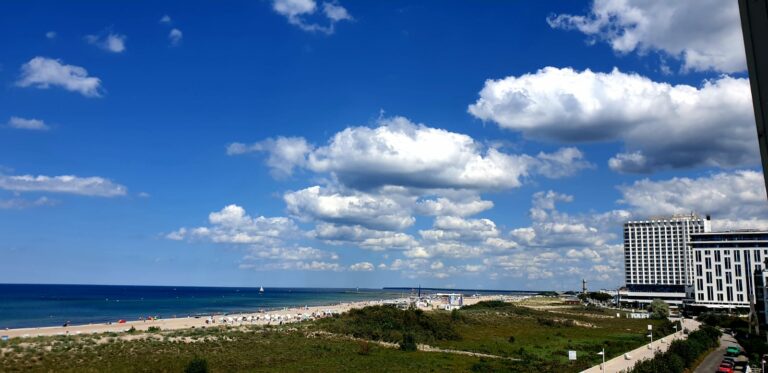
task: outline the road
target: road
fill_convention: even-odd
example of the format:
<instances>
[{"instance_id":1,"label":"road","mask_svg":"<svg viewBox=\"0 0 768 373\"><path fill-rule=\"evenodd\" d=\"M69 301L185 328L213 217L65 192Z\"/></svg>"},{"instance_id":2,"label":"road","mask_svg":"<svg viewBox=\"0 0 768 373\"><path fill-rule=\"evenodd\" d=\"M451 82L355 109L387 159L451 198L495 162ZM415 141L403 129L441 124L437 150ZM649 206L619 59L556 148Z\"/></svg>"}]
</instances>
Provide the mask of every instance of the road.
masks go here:
<instances>
[{"instance_id":1,"label":"road","mask_svg":"<svg viewBox=\"0 0 768 373\"><path fill-rule=\"evenodd\" d=\"M736 346L741 348L737 341L731 336L727 334L723 334L720 339L720 346L714 351L709 354L695 370L694 373L713 373L717 371L725 355L726 348L730 346ZM738 372L743 372L743 371L746 360L742 355L739 359L742 364L737 364L735 371Z\"/></svg>"}]
</instances>

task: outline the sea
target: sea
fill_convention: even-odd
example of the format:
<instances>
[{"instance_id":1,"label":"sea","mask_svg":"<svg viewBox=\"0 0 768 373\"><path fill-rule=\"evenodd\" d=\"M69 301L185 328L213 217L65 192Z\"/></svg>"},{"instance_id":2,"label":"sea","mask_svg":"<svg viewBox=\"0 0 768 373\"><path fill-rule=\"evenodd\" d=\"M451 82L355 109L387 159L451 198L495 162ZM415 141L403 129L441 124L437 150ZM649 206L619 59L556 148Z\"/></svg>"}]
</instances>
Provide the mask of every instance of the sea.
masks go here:
<instances>
[{"instance_id":1,"label":"sea","mask_svg":"<svg viewBox=\"0 0 768 373\"><path fill-rule=\"evenodd\" d=\"M165 318L276 310L286 307L317 306L359 301L382 300L406 297L410 295L458 291L464 294L515 294L536 293L523 291L422 288L386 288L380 289L346 288L296 288L266 287L262 293L259 288L245 287L134 286L120 285L65 285L43 284L0 284L0 329L54 326L114 322L122 319L128 321L151 317Z\"/></svg>"},{"instance_id":2,"label":"sea","mask_svg":"<svg viewBox=\"0 0 768 373\"><path fill-rule=\"evenodd\" d=\"M66 323L81 324L115 322L121 319L130 321L153 316L164 318L247 312L265 311L290 307L327 305L345 302L391 299L409 295L405 290L317 288L265 288L262 294L259 288L239 287L128 286L112 285L54 285L32 284L0 284L0 329L31 327L60 326Z\"/></svg>"}]
</instances>

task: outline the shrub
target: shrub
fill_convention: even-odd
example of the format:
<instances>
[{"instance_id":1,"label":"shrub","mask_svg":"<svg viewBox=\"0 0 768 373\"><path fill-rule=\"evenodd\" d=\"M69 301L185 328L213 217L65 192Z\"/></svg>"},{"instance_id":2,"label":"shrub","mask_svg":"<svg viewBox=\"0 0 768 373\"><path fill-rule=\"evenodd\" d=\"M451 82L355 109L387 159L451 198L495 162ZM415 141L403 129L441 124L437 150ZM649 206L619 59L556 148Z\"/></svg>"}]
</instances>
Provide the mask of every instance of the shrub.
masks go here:
<instances>
[{"instance_id":1,"label":"shrub","mask_svg":"<svg viewBox=\"0 0 768 373\"><path fill-rule=\"evenodd\" d=\"M460 313L458 309L455 309L451 311L451 320L455 322L464 321L464 316Z\"/></svg>"},{"instance_id":2,"label":"shrub","mask_svg":"<svg viewBox=\"0 0 768 373\"><path fill-rule=\"evenodd\" d=\"M558 326L556 322L552 319L541 317L537 317L536 319L537 323L541 325L550 327L554 327Z\"/></svg>"},{"instance_id":3,"label":"shrub","mask_svg":"<svg viewBox=\"0 0 768 373\"><path fill-rule=\"evenodd\" d=\"M336 318L324 319L319 322L320 327L332 332L350 335L361 338L399 343L403 338L404 334L410 333L422 341L447 340L457 340L461 338L449 313L435 312L426 313L420 310L400 310L392 306L372 306L359 309L354 309Z\"/></svg>"},{"instance_id":4,"label":"shrub","mask_svg":"<svg viewBox=\"0 0 768 373\"><path fill-rule=\"evenodd\" d=\"M515 341L515 336L511 336L508 338L508 342L510 343L514 343Z\"/></svg>"},{"instance_id":5,"label":"shrub","mask_svg":"<svg viewBox=\"0 0 768 373\"><path fill-rule=\"evenodd\" d=\"M704 325L698 330L689 334L688 339L684 340L677 340L672 343L667 351L663 353L658 353L651 359L642 361L636 364L630 372L632 373L679 372L683 372L687 368L693 368L693 365L700 356L706 353L712 348L719 346L720 331L713 327Z\"/></svg>"},{"instance_id":6,"label":"shrub","mask_svg":"<svg viewBox=\"0 0 768 373\"><path fill-rule=\"evenodd\" d=\"M496 370L491 364L491 363L484 358L481 358L478 362L472 365L470 369L473 372L495 372Z\"/></svg>"},{"instance_id":7,"label":"shrub","mask_svg":"<svg viewBox=\"0 0 768 373\"><path fill-rule=\"evenodd\" d=\"M495 300L488 301L483 301L476 303L472 305L462 307L464 310L485 309L497 308L501 308L510 306L511 304L503 301Z\"/></svg>"},{"instance_id":8,"label":"shrub","mask_svg":"<svg viewBox=\"0 0 768 373\"><path fill-rule=\"evenodd\" d=\"M135 327L132 326L131 328L127 330L127 333L133 334L134 333L137 331Z\"/></svg>"},{"instance_id":9,"label":"shrub","mask_svg":"<svg viewBox=\"0 0 768 373\"><path fill-rule=\"evenodd\" d=\"M208 373L208 362L204 359L199 357L195 357L188 363L184 371L186 373Z\"/></svg>"},{"instance_id":10,"label":"shrub","mask_svg":"<svg viewBox=\"0 0 768 373\"><path fill-rule=\"evenodd\" d=\"M416 340L414 335L410 333L407 333L403 335L403 339L400 343L400 349L404 351L416 351L417 349L417 345Z\"/></svg>"},{"instance_id":11,"label":"shrub","mask_svg":"<svg viewBox=\"0 0 768 373\"><path fill-rule=\"evenodd\" d=\"M162 329L161 328L156 326L151 326L146 330L151 333L158 332Z\"/></svg>"}]
</instances>

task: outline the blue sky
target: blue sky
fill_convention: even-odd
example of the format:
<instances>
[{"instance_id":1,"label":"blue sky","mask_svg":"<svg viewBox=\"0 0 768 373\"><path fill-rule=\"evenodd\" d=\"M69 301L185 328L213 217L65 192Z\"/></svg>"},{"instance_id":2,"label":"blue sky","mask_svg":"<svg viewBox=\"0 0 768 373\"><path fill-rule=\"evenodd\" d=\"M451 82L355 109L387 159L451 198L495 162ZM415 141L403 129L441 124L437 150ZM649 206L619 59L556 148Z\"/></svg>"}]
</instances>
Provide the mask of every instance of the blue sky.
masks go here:
<instances>
[{"instance_id":1,"label":"blue sky","mask_svg":"<svg viewBox=\"0 0 768 373\"><path fill-rule=\"evenodd\" d=\"M520 2L327 2L308 0L245 2L13 2L0 5L0 181L0 282L271 286L445 286L518 289L578 288L583 277L596 286L614 287L624 283L620 227L626 219L693 211L712 215L717 229L763 227L768 222L736 1Z\"/></svg>"}]
</instances>

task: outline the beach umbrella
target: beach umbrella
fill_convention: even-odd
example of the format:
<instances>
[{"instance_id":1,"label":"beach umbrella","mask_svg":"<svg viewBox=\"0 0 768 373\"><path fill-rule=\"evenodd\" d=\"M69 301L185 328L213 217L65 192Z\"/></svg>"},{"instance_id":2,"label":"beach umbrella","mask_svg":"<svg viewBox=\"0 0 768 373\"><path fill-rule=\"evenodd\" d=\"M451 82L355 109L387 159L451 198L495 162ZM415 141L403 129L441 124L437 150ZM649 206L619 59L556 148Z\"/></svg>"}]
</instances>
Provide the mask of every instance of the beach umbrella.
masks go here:
<instances>
[{"instance_id":1,"label":"beach umbrella","mask_svg":"<svg viewBox=\"0 0 768 373\"><path fill-rule=\"evenodd\" d=\"M123 324L127 322L125 321L127 320L121 319L117 322L120 324Z\"/></svg>"}]
</instances>

